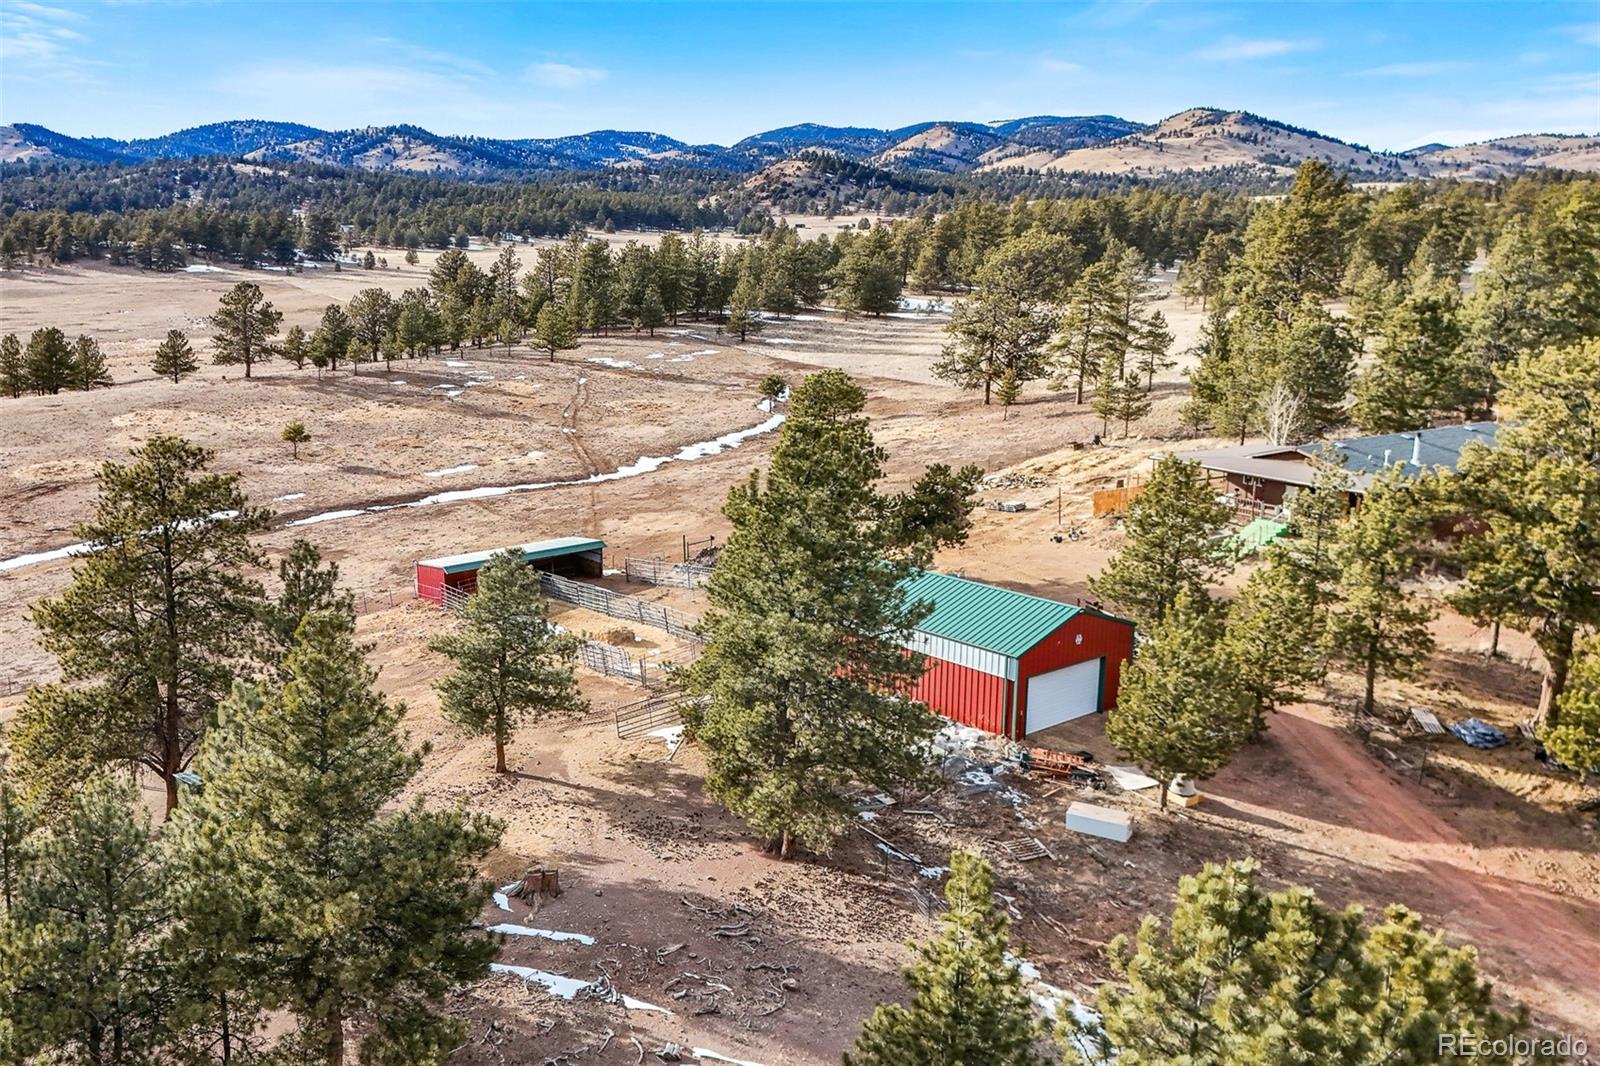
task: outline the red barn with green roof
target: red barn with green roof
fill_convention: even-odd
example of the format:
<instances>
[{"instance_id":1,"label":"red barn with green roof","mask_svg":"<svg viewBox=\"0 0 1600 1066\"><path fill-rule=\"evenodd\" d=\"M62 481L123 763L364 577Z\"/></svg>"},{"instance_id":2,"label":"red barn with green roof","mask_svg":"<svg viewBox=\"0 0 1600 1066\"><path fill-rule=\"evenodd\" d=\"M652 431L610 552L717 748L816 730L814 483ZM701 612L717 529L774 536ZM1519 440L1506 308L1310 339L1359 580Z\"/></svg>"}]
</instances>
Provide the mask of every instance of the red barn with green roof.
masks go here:
<instances>
[{"instance_id":1,"label":"red barn with green roof","mask_svg":"<svg viewBox=\"0 0 1600 1066\"><path fill-rule=\"evenodd\" d=\"M912 695L951 720L1015 739L1115 705L1122 664L1133 656L1134 623L1100 611L931 571L921 571L903 583L909 601L931 602L933 610L917 627L908 645L927 657L927 668Z\"/></svg>"}]
</instances>

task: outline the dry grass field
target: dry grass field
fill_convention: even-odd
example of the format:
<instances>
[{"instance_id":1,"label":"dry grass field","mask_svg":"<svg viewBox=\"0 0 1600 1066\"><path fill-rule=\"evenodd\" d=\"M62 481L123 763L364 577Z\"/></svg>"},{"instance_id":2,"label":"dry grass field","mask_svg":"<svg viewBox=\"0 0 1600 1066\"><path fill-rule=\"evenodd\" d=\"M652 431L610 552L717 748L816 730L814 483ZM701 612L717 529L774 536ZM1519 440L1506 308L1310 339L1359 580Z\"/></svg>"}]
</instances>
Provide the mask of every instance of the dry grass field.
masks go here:
<instances>
[{"instance_id":1,"label":"dry grass field","mask_svg":"<svg viewBox=\"0 0 1600 1066\"><path fill-rule=\"evenodd\" d=\"M506 836L487 873L505 882L536 860L558 864L565 894L531 916L522 900L486 906L482 919L587 934L594 944L510 936L501 961L610 984L652 1008L553 996L508 975L454 993L450 1008L471 1020L470 1040L450 1061L490 1066L524 1062L636 1063L670 1042L752 1064L836 1062L875 1000L898 995L906 941L932 930L924 909L951 850L1037 834L1055 857L1028 863L997 860L997 885L1012 907L1020 949L1049 983L1084 996L1105 973L1099 945L1170 902L1175 877L1206 862L1252 854L1272 881L1310 883L1333 902L1407 903L1482 952L1487 973L1546 1025L1600 1037L1600 870L1593 827L1569 812L1575 787L1543 769L1520 743L1490 754L1352 716L1352 686L1336 675L1325 695L1277 715L1269 734L1208 785L1199 808L1160 816L1150 792L1102 795L1136 812L1135 838L1123 847L1068 837L1061 819L1072 790L1019 780L1013 795L943 791L862 824L908 859L890 858L864 830L824 857L779 863L703 793L700 753L616 738L609 711L643 694L618 680L582 675L591 715L523 730L510 750L514 773L496 778L490 749L448 727L431 686L444 667L424 646L450 619L410 594L415 559L570 533L604 538L610 567L626 556L675 558L683 537L725 536L722 497L769 453L770 429L718 448L689 448L765 424L755 388L762 375L841 366L861 380L894 485L930 462L972 463L1013 476L984 497L1027 501L1023 513L978 512L968 544L942 555L938 566L1046 595L1078 595L1121 541L1115 520L1090 518L1089 491L1132 473L1177 437L1181 373L1157 381L1157 408L1131 439L1088 448L1099 419L1035 384L1009 418L930 377L943 338L940 315L847 320L821 309L776 322L744 345L697 321L642 335L591 337L553 361L522 348L480 349L323 376L270 362L248 383L236 368L210 367L178 386L148 371L149 352L169 327L195 331L239 272L162 275L79 266L0 279L0 332L51 325L100 337L118 384L98 392L0 401L0 560L62 548L94 502L94 470L156 432L178 433L216 450L216 469L239 472L249 496L278 514L264 545L275 556L304 536L336 562L360 601L360 637L373 643L381 688L406 703L412 742L433 744L415 788L432 804L466 804L505 819ZM1416 703L1508 724L1526 712L1538 684L1523 643L1506 641L1512 658L1487 662L1477 652L1483 636L1449 613L1437 624L1441 647L1424 681L1383 691L1387 707ZM0 723L16 713L19 683L51 677L54 663L34 645L27 607L67 585L70 558L0 569L0 694ZM395 291L423 283L432 255L407 268L391 253L389 270L252 275L290 323L311 326L321 307L375 283ZM1113 759L1098 717L1069 724L1053 741ZM1183 349L1194 339L1200 315L1169 294L1162 305ZM304 421L313 437L295 461L278 435L290 418ZM630 587L694 614L705 608L700 594ZM1398 742L1372 740L1378 725Z\"/></svg>"}]
</instances>

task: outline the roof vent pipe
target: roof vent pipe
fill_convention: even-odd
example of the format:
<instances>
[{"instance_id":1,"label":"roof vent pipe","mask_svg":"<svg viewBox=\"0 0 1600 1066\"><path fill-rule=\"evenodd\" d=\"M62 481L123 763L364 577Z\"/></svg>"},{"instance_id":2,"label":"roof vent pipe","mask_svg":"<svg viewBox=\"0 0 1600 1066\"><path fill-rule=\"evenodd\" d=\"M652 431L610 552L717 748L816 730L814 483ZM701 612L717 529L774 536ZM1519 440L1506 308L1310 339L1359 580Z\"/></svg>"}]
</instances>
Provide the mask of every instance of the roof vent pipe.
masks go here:
<instances>
[{"instance_id":1,"label":"roof vent pipe","mask_svg":"<svg viewBox=\"0 0 1600 1066\"><path fill-rule=\"evenodd\" d=\"M1412 436L1413 446L1411 460L1411 465L1420 467L1420 453L1421 437L1420 432Z\"/></svg>"}]
</instances>

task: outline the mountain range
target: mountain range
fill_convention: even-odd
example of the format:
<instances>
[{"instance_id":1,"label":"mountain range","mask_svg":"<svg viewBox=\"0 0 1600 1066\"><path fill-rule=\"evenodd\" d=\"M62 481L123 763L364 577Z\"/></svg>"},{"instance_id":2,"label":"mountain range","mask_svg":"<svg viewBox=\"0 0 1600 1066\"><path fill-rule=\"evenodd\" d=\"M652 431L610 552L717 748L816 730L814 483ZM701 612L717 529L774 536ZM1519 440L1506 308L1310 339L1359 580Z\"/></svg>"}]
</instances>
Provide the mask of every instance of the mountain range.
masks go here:
<instances>
[{"instance_id":1,"label":"mountain range","mask_svg":"<svg viewBox=\"0 0 1600 1066\"><path fill-rule=\"evenodd\" d=\"M1458 146L1430 144L1404 152L1382 152L1242 111L1194 107L1151 126L1113 116L1034 116L990 123L925 122L892 129L801 124L762 132L727 146L688 143L657 133L608 130L555 138L509 139L439 135L409 124L331 131L296 123L255 120L220 122L143 139L77 138L28 123L0 126L0 163L63 161L91 164L228 157L266 164L292 161L470 177L573 170L684 167L753 173L809 150L824 150L889 171L1093 173L1149 178L1238 167L1283 175L1307 159L1321 159L1360 178L1383 180L1445 176L1480 178L1549 167L1600 172L1600 137L1583 135L1524 135Z\"/></svg>"}]
</instances>

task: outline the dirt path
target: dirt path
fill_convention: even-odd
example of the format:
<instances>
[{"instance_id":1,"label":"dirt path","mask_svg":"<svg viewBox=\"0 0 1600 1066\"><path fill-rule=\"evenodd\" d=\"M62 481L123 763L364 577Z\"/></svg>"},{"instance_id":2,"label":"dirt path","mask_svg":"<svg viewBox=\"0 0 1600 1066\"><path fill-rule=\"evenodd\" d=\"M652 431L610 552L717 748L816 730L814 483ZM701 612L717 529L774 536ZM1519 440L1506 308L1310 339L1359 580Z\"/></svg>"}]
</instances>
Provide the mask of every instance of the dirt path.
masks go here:
<instances>
[{"instance_id":1,"label":"dirt path","mask_svg":"<svg viewBox=\"0 0 1600 1066\"><path fill-rule=\"evenodd\" d=\"M1206 792L1217 801L1210 813L1253 822L1294 846L1301 862L1347 888L1351 900L1377 905L1390 900L1406 903L1449 930L1453 940L1475 944L1505 992L1527 1001L1538 1013L1592 1036L1600 1035L1600 989L1595 981L1600 950L1600 908L1594 900L1550 890L1547 883L1588 859L1569 849L1509 847L1475 841L1451 820L1461 808L1397 777L1337 724L1323 707L1295 706L1274 717L1269 740L1209 785ZM1264 762L1281 760L1290 764L1269 775Z\"/></svg>"}]
</instances>

